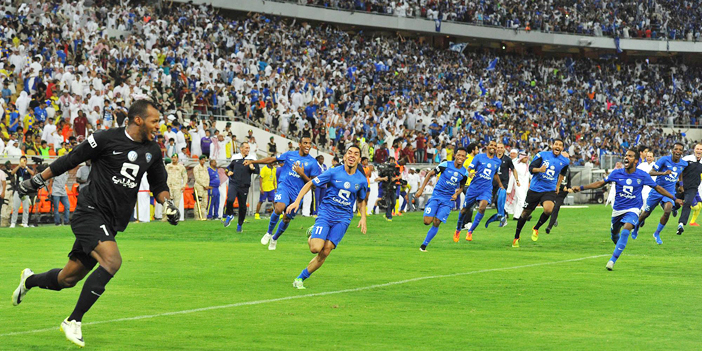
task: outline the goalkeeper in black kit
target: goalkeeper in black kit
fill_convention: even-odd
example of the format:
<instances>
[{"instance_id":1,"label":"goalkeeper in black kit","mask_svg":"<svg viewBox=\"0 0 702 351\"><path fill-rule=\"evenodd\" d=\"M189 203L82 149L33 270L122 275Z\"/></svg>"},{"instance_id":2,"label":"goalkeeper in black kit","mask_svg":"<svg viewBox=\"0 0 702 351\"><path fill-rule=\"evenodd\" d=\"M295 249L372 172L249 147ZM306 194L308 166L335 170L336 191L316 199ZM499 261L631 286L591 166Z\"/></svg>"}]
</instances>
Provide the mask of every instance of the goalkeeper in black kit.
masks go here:
<instances>
[{"instance_id":1,"label":"goalkeeper in black kit","mask_svg":"<svg viewBox=\"0 0 702 351\"><path fill-rule=\"evenodd\" d=\"M169 222L176 226L180 216L179 211L170 198L169 190L166 184L167 178L160 148L154 140L154 133L158 131L160 115L157 107L151 100L136 100L129 108L126 127L114 128L91 135L71 152L55 161L44 171L21 183L18 188L20 196L37 192L50 179L68 171L88 160L93 161L87 187L80 192L71 225L76 240L68 255L69 259L63 269L57 268L38 274L27 268L22 271L20 284L11 297L14 306L20 305L29 290L35 287L57 291L73 287L88 275L74 310L60 325L68 340L83 348L85 344L82 336L81 325L83 316L105 291L105 287L121 267L122 260L115 238L118 232L124 231L131 217L137 198L139 182L145 172L156 201L163 204ZM90 274L97 263L97 268Z\"/></svg>"}]
</instances>

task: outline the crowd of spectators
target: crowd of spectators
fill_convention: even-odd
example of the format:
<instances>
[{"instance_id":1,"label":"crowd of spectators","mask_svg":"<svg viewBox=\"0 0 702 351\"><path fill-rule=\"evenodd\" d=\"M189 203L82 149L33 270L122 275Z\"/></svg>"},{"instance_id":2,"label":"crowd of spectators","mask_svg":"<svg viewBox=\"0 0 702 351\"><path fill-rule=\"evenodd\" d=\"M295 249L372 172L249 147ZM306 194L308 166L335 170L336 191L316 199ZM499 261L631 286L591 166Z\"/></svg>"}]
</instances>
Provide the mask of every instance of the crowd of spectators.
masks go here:
<instances>
[{"instance_id":1,"label":"crowd of spectators","mask_svg":"<svg viewBox=\"0 0 702 351\"><path fill-rule=\"evenodd\" d=\"M358 142L364 155L377 163L376 151L410 163L433 162L443 159L454 147L496 139L511 147L534 154L558 136L566 141L575 164L598 163L604 154L618 154L636 142L651 145L654 152L663 153L675 141L685 141L684 134L665 135L659 125L669 123L698 125L700 114L700 69L673 62L654 64L643 61L625 63L614 60L560 59L489 52L461 52L434 48L416 39L345 32L326 24L317 25L253 13L227 18L211 6L164 2L160 8L136 3L125 5L110 1L98 1L94 6L65 2L26 2L0 21L3 50L0 73L4 122L0 127L5 155L61 155L96 130L117 126L133 99L149 94L163 106L164 116L159 141L166 156L178 153L184 161L205 153L212 159L225 159L236 153L238 142L230 129L216 130L214 118L199 117L214 114L240 118L292 138L311 136L318 147L333 152ZM114 31L124 31L121 37L109 38ZM249 137L253 154L258 147ZM271 151L262 143L262 151Z\"/></svg>"},{"instance_id":2,"label":"crowd of spectators","mask_svg":"<svg viewBox=\"0 0 702 351\"><path fill-rule=\"evenodd\" d=\"M702 8L698 2L692 1L657 0L638 1L630 0L591 1L577 0L540 0L527 2L516 0L487 0L483 1L447 0L285 0L300 4L352 11L359 11L404 17L421 17L431 20L452 21L530 31L535 30L546 32L565 32L599 36L697 41L702 30L701 22Z\"/></svg>"}]
</instances>

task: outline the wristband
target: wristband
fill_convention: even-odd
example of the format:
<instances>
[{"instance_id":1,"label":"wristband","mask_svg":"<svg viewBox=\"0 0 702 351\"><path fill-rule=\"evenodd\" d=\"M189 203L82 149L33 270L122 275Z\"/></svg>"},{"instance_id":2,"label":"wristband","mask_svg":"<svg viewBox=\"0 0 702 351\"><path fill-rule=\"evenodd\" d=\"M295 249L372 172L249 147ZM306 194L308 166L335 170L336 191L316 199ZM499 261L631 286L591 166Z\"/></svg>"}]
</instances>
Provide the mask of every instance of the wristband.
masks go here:
<instances>
[{"instance_id":1,"label":"wristband","mask_svg":"<svg viewBox=\"0 0 702 351\"><path fill-rule=\"evenodd\" d=\"M584 190L584 186L581 185L580 187L580 191L583 191Z\"/></svg>"}]
</instances>

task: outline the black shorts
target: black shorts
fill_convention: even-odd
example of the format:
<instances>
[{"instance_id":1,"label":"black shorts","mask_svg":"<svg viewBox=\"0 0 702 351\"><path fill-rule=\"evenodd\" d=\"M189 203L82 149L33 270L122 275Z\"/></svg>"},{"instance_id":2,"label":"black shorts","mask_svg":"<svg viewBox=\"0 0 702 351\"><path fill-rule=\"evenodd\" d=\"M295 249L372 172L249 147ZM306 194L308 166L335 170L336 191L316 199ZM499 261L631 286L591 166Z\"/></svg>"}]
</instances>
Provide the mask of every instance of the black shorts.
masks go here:
<instances>
[{"instance_id":1,"label":"black shorts","mask_svg":"<svg viewBox=\"0 0 702 351\"><path fill-rule=\"evenodd\" d=\"M542 204L547 201L555 202L556 197L557 195L555 191L543 192L537 192L530 190L528 190L524 206L523 208L529 210L534 210L538 205Z\"/></svg>"},{"instance_id":2,"label":"black shorts","mask_svg":"<svg viewBox=\"0 0 702 351\"><path fill-rule=\"evenodd\" d=\"M76 238L73 247L68 256L69 258L79 260L89 271L97 264L97 260L91 256L91 253L98 244L103 241L115 241L116 232L109 221L104 220L103 216L97 212L92 211L88 212L77 209L71 221L71 228Z\"/></svg>"}]
</instances>

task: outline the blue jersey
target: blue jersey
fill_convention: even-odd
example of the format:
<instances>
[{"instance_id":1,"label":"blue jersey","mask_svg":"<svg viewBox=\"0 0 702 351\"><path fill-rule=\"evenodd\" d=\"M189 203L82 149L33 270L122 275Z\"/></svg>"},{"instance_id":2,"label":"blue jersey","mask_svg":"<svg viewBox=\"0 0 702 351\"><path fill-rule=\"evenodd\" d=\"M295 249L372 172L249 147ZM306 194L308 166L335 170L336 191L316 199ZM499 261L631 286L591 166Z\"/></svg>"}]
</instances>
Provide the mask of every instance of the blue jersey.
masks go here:
<instances>
[{"instance_id":1,"label":"blue jersey","mask_svg":"<svg viewBox=\"0 0 702 351\"><path fill-rule=\"evenodd\" d=\"M665 172L669 170L673 173L663 176L658 176L656 179L656 184L660 185L667 190L672 194L675 194L675 186L679 179L679 177L683 170L688 164L688 163L681 158L678 162L674 162L671 155L662 157L652 166L654 171L661 172Z\"/></svg>"},{"instance_id":2,"label":"blue jersey","mask_svg":"<svg viewBox=\"0 0 702 351\"><path fill-rule=\"evenodd\" d=\"M635 212L638 214L643 204L642 191L644 186L655 187L656 184L650 175L643 170L637 169L631 174L627 173L625 169L616 169L603 179L607 183L614 183L616 192L613 208L613 216L617 216L627 212Z\"/></svg>"},{"instance_id":3,"label":"blue jersey","mask_svg":"<svg viewBox=\"0 0 702 351\"><path fill-rule=\"evenodd\" d=\"M313 179L313 185L318 186L327 185L327 189L319 207L319 217L350 219L353 217L353 206L357 199L365 199L368 191L368 182L362 170L359 167L354 175L350 175L346 172L345 165L331 168L320 175Z\"/></svg>"},{"instance_id":4,"label":"blue jersey","mask_svg":"<svg viewBox=\"0 0 702 351\"><path fill-rule=\"evenodd\" d=\"M538 153L530 163L529 168L539 168L545 165L547 169L545 172L538 173L534 173L531 182L531 184L529 189L535 192L547 192L556 191L558 184L558 179L559 175L565 175L570 161L562 155L555 156L552 151L544 151Z\"/></svg>"},{"instance_id":5,"label":"blue jersey","mask_svg":"<svg viewBox=\"0 0 702 351\"><path fill-rule=\"evenodd\" d=\"M492 186L495 175L498 172L502 162L500 158L495 155L491 158L484 153L475 156L468 168L475 171L475 175L470 184L470 188L485 189L492 191Z\"/></svg>"},{"instance_id":6,"label":"blue jersey","mask_svg":"<svg viewBox=\"0 0 702 351\"><path fill-rule=\"evenodd\" d=\"M279 188L285 188L288 192L297 194L301 190L305 183L298 173L293 170L293 165L298 164L304 168L304 174L311 179L320 174L320 168L316 159L309 155L301 157L299 151L288 151L278 156L276 160L285 162L281 168L281 177L279 178Z\"/></svg>"},{"instance_id":7,"label":"blue jersey","mask_svg":"<svg viewBox=\"0 0 702 351\"><path fill-rule=\"evenodd\" d=\"M462 165L458 168L455 167L455 163L444 161L437 166L434 171L440 174L439 178L432 194L432 198L435 198L443 200L450 201L455 193L456 189L463 187L468 178L467 170Z\"/></svg>"}]
</instances>

